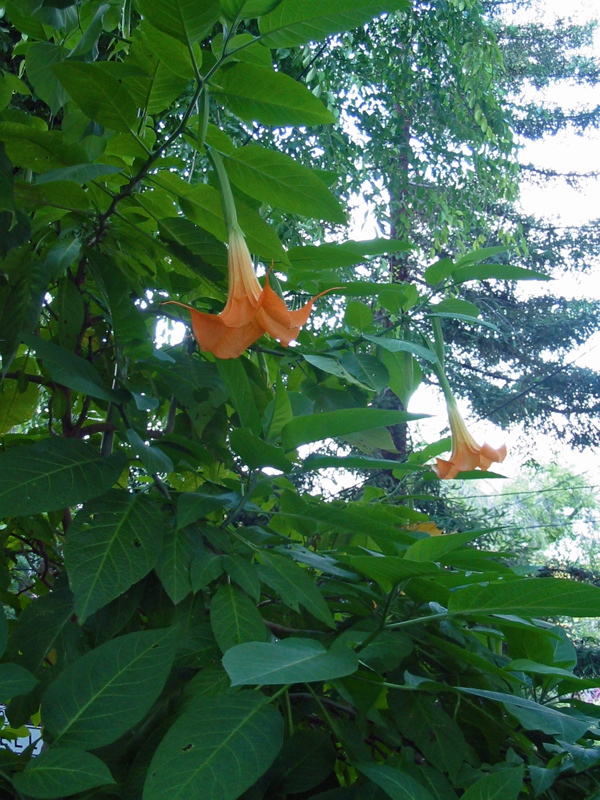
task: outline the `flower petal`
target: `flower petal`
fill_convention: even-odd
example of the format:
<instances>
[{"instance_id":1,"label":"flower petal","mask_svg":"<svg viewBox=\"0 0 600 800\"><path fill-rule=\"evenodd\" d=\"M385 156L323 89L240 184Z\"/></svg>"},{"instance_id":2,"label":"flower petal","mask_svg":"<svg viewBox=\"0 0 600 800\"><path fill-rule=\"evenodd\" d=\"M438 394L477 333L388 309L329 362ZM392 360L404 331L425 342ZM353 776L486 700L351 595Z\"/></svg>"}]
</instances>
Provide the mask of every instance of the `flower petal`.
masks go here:
<instances>
[{"instance_id":1,"label":"flower petal","mask_svg":"<svg viewBox=\"0 0 600 800\"><path fill-rule=\"evenodd\" d=\"M193 333L200 349L207 352L212 352L216 357L224 359L235 358L242 354L247 348L265 333L255 316L247 324L237 327L231 327L225 324L221 315L216 315L200 312L188 305L174 301L167 301L167 303L175 304L187 309L190 313Z\"/></svg>"}]
</instances>

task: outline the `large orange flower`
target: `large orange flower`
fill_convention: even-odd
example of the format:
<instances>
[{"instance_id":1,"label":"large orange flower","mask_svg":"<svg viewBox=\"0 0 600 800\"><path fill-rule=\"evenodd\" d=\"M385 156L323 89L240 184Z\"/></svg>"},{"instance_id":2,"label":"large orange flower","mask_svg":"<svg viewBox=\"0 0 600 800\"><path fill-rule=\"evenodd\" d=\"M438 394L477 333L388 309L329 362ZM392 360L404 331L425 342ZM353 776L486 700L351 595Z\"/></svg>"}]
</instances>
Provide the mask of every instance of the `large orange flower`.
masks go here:
<instances>
[{"instance_id":1,"label":"large orange flower","mask_svg":"<svg viewBox=\"0 0 600 800\"><path fill-rule=\"evenodd\" d=\"M167 301L187 308L190 312L194 336L201 350L207 351L222 359L236 358L266 332L285 346L297 338L300 328L307 322L314 302L326 292L316 295L301 309L290 311L283 300L270 288L268 274L262 288L255 273L251 257L242 231L235 222L231 227L229 235L228 272L229 283L227 303L223 311L216 315L200 312L190 306L174 301Z\"/></svg>"},{"instance_id":2,"label":"large orange flower","mask_svg":"<svg viewBox=\"0 0 600 800\"><path fill-rule=\"evenodd\" d=\"M449 460L436 459L437 463L433 468L439 478L446 479L455 478L459 472L467 471L479 468L486 472L493 462L502 462L505 458L507 453L505 445L495 449L486 444L481 446L477 444L469 432L453 398L447 400L452 440L452 452Z\"/></svg>"}]
</instances>

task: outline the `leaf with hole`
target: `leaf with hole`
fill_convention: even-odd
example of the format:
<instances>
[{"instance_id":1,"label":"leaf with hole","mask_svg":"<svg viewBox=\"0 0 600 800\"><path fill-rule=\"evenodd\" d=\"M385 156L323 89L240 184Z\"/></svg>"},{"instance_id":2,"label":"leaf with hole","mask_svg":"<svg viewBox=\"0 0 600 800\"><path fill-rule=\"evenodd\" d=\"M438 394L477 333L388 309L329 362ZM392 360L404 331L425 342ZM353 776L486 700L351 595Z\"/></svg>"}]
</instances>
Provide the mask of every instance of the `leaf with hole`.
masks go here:
<instances>
[{"instance_id":1,"label":"leaf with hole","mask_svg":"<svg viewBox=\"0 0 600 800\"><path fill-rule=\"evenodd\" d=\"M277 710L270 706L268 698L258 692L247 691L218 696L192 706L178 717L160 743L149 767L142 800L188 800L192 797L201 797L205 800L235 800L268 770L281 748L283 741L283 718Z\"/></svg>"},{"instance_id":2,"label":"leaf with hole","mask_svg":"<svg viewBox=\"0 0 600 800\"><path fill-rule=\"evenodd\" d=\"M97 610L119 596L135 583L143 578L156 564L162 545L165 521L157 503L146 494L133 494L120 490L112 490L102 497L87 503L77 514L69 530L69 535L65 545L65 564L75 599L75 611L81 624Z\"/></svg>"}]
</instances>

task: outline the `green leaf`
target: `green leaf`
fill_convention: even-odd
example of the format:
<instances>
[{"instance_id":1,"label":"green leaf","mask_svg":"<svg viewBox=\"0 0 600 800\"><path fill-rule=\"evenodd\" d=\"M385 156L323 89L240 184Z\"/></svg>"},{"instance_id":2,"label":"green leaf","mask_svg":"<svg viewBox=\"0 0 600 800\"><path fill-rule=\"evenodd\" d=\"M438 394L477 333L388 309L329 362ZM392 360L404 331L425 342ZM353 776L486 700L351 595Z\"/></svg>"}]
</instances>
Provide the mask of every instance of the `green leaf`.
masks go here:
<instances>
[{"instance_id":1,"label":"green leaf","mask_svg":"<svg viewBox=\"0 0 600 800\"><path fill-rule=\"evenodd\" d=\"M452 594L449 609L452 613L462 613L474 615L487 614L512 614L522 616L555 616L596 617L600 606L600 587L579 583L573 580L549 578L528 578L509 583L497 582L491 583L486 586L472 586L458 590Z\"/></svg>"},{"instance_id":2,"label":"green leaf","mask_svg":"<svg viewBox=\"0 0 600 800\"><path fill-rule=\"evenodd\" d=\"M433 561L489 532L484 530L478 531L471 531L440 536L432 536L419 540L409 547L405 554L406 559L418 561Z\"/></svg>"},{"instance_id":3,"label":"green leaf","mask_svg":"<svg viewBox=\"0 0 600 800\"><path fill-rule=\"evenodd\" d=\"M437 356L433 351L421 345L411 342L398 339L393 339L385 337L378 337L365 334L363 338L391 352L407 352L420 357L431 363L437 363Z\"/></svg>"},{"instance_id":4,"label":"green leaf","mask_svg":"<svg viewBox=\"0 0 600 800\"><path fill-rule=\"evenodd\" d=\"M232 154L225 154L224 160L230 180L248 195L276 207L301 215L333 222L345 222L345 212L335 197L320 179L308 168L298 163L288 155L264 148L258 145L251 144L235 150Z\"/></svg>"},{"instance_id":5,"label":"green leaf","mask_svg":"<svg viewBox=\"0 0 600 800\"><path fill-rule=\"evenodd\" d=\"M82 245L80 239L63 239L48 251L46 258L46 266L48 267L50 280L56 280L62 276L66 270L74 261L80 257Z\"/></svg>"},{"instance_id":6,"label":"green leaf","mask_svg":"<svg viewBox=\"0 0 600 800\"><path fill-rule=\"evenodd\" d=\"M158 473L170 473L173 469L173 464L171 460L159 447L147 444L143 440L137 432L132 429L127 429L127 440L136 454L139 456L145 470L151 475Z\"/></svg>"},{"instance_id":7,"label":"green leaf","mask_svg":"<svg viewBox=\"0 0 600 800\"><path fill-rule=\"evenodd\" d=\"M292 470L294 466L281 449L265 442L246 428L237 428L230 433L230 445L233 451L238 454L250 469L260 469L264 467L271 467L282 471L286 473Z\"/></svg>"},{"instance_id":8,"label":"green leaf","mask_svg":"<svg viewBox=\"0 0 600 800\"><path fill-rule=\"evenodd\" d=\"M392 800L435 800L430 792L420 783L405 772L384 765L359 763L355 765L359 771L376 784L381 787Z\"/></svg>"},{"instance_id":9,"label":"green leaf","mask_svg":"<svg viewBox=\"0 0 600 800\"><path fill-rule=\"evenodd\" d=\"M67 349L28 333L21 336L22 341L36 353L37 357L42 360L53 380L76 391L102 400L122 402L128 395L123 392L104 387L102 378L90 362Z\"/></svg>"},{"instance_id":10,"label":"green leaf","mask_svg":"<svg viewBox=\"0 0 600 800\"><path fill-rule=\"evenodd\" d=\"M16 696L28 693L37 685L38 679L27 670L18 664L12 663L2 663L0 666L0 701L4 703Z\"/></svg>"},{"instance_id":11,"label":"green leaf","mask_svg":"<svg viewBox=\"0 0 600 800\"><path fill-rule=\"evenodd\" d=\"M490 279L503 280L541 280L546 281L551 280L550 276L535 271L509 265L493 264L483 264L456 268L453 272L454 284L460 284L472 280L486 280Z\"/></svg>"},{"instance_id":12,"label":"green leaf","mask_svg":"<svg viewBox=\"0 0 600 800\"><path fill-rule=\"evenodd\" d=\"M592 721L571 716L556 709L516 695L507 694L480 689L472 689L465 687L460 687L460 692L502 703L526 730L538 730L571 743L582 737L589 728Z\"/></svg>"},{"instance_id":13,"label":"green leaf","mask_svg":"<svg viewBox=\"0 0 600 800\"><path fill-rule=\"evenodd\" d=\"M42 717L46 730L64 746L75 745L84 749L94 749L114 741L135 725L147 712L160 694L170 670L174 654L177 629L165 629L130 633L116 638L87 653L64 669L46 691L42 699Z\"/></svg>"},{"instance_id":14,"label":"green leaf","mask_svg":"<svg viewBox=\"0 0 600 800\"><path fill-rule=\"evenodd\" d=\"M223 556L210 552L203 552L195 557L192 562L190 569L190 578L192 586L192 590L196 592L200 591L209 585L212 581L217 579L222 574L224 570Z\"/></svg>"},{"instance_id":15,"label":"green leaf","mask_svg":"<svg viewBox=\"0 0 600 800\"><path fill-rule=\"evenodd\" d=\"M157 503L146 495L113 490L102 497L87 503L77 514L69 530L69 535L65 545L65 564L75 599L75 611L81 623L97 610L119 596L133 584L142 579L155 565L162 545L164 520Z\"/></svg>"},{"instance_id":16,"label":"green leaf","mask_svg":"<svg viewBox=\"0 0 600 800\"><path fill-rule=\"evenodd\" d=\"M212 598L210 612L210 620L214 636L222 652L226 652L231 648L244 642L265 641L267 637L267 630L262 618L255 605L249 597L231 584L220 587Z\"/></svg>"},{"instance_id":17,"label":"green leaf","mask_svg":"<svg viewBox=\"0 0 600 800\"><path fill-rule=\"evenodd\" d=\"M355 409L342 409L297 417L285 425L282 430L282 442L285 450L290 451L303 444L375 428L394 425L422 418L426 415L416 415L405 412L368 408L359 408Z\"/></svg>"},{"instance_id":18,"label":"green leaf","mask_svg":"<svg viewBox=\"0 0 600 800\"><path fill-rule=\"evenodd\" d=\"M363 457L364 456L325 456L311 455L304 462L301 470L305 471L323 469L333 467L338 469L379 470L403 470L408 471L419 470L418 466L404 462L398 462L393 460Z\"/></svg>"},{"instance_id":19,"label":"green leaf","mask_svg":"<svg viewBox=\"0 0 600 800\"><path fill-rule=\"evenodd\" d=\"M401 734L416 745L423 754L426 760L442 772L447 773L454 782L468 753L468 746L461 728L453 718L437 704L436 699L423 693L394 692L389 697L389 707Z\"/></svg>"},{"instance_id":20,"label":"green leaf","mask_svg":"<svg viewBox=\"0 0 600 800\"><path fill-rule=\"evenodd\" d=\"M236 583L251 597L258 603L260 596L261 588L256 565L243 555L235 555L233 556L225 556L223 559L225 570L229 577Z\"/></svg>"},{"instance_id":21,"label":"green leaf","mask_svg":"<svg viewBox=\"0 0 600 800\"><path fill-rule=\"evenodd\" d=\"M239 645L227 651L222 660L223 665L230 677L233 685L290 684L300 682L324 681L352 674L358 669L358 658L355 652L345 645L328 651L320 642L305 638L301 639L289 638L275 643L264 643L254 642Z\"/></svg>"},{"instance_id":22,"label":"green leaf","mask_svg":"<svg viewBox=\"0 0 600 800\"><path fill-rule=\"evenodd\" d=\"M32 44L27 50L25 60L27 75L38 97L48 105L55 116L63 106L68 100L68 95L51 69L53 65L63 62L69 53L63 46L48 42L38 42Z\"/></svg>"},{"instance_id":23,"label":"green leaf","mask_svg":"<svg viewBox=\"0 0 600 800\"><path fill-rule=\"evenodd\" d=\"M162 176L157 181L178 197L181 209L188 219L213 235L221 242L226 242L228 237L218 190L207 184L198 184L192 187L178 180L176 190L171 185L174 175ZM251 252L267 260L288 264L287 256L276 233L255 210L236 199L236 208L240 225L246 236L246 241Z\"/></svg>"},{"instance_id":24,"label":"green leaf","mask_svg":"<svg viewBox=\"0 0 600 800\"><path fill-rule=\"evenodd\" d=\"M258 568L260 579L277 592L284 604L298 612L300 604L311 614L331 627L335 627L332 615L320 591L308 572L288 558L265 551L260 553L263 564Z\"/></svg>"},{"instance_id":25,"label":"green leaf","mask_svg":"<svg viewBox=\"0 0 600 800\"><path fill-rule=\"evenodd\" d=\"M283 717L269 705L267 699L260 692L244 691L234 694L222 695L191 707L176 720L160 743L150 765L142 800L188 800L192 797L201 797L205 800L235 800L264 774L277 756L283 741Z\"/></svg>"},{"instance_id":26,"label":"green leaf","mask_svg":"<svg viewBox=\"0 0 600 800\"><path fill-rule=\"evenodd\" d=\"M357 556L346 559L352 568L381 584L385 589L409 578L427 575L434 575L440 572L439 566L433 562L413 561L404 558L392 556Z\"/></svg>"},{"instance_id":27,"label":"green leaf","mask_svg":"<svg viewBox=\"0 0 600 800\"><path fill-rule=\"evenodd\" d=\"M289 739L287 739L273 769L280 777L282 794L298 794L306 792L322 783L335 768L336 760L336 750L329 735L323 731L313 730L299 730Z\"/></svg>"},{"instance_id":28,"label":"green leaf","mask_svg":"<svg viewBox=\"0 0 600 800\"><path fill-rule=\"evenodd\" d=\"M456 315L461 318L465 317L470 317L477 318L481 313L478 307L473 303L463 300L455 298L446 298L439 303L431 306L431 312L438 314L442 314L450 316Z\"/></svg>"},{"instance_id":29,"label":"green leaf","mask_svg":"<svg viewBox=\"0 0 600 800\"><path fill-rule=\"evenodd\" d=\"M517 800L521 790L523 781L523 767L511 767L485 776L469 787L462 796L462 800Z\"/></svg>"},{"instance_id":30,"label":"green leaf","mask_svg":"<svg viewBox=\"0 0 600 800\"><path fill-rule=\"evenodd\" d=\"M177 605L192 591L191 572L191 565L194 558L202 553L202 547L198 531L193 529L183 530L176 530L172 528L165 531L164 541L155 570L165 590L173 603ZM185 495L180 495L179 500L190 494L186 493Z\"/></svg>"},{"instance_id":31,"label":"green leaf","mask_svg":"<svg viewBox=\"0 0 600 800\"><path fill-rule=\"evenodd\" d=\"M374 316L371 308L365 304L359 301L349 301L347 304L343 322L348 326L356 329L362 332L366 328L372 324Z\"/></svg>"},{"instance_id":32,"label":"green leaf","mask_svg":"<svg viewBox=\"0 0 600 800\"><path fill-rule=\"evenodd\" d=\"M294 271L312 272L320 270L331 270L354 266L364 261L362 254L350 249L345 248L336 243L316 245L311 245L291 247L287 252Z\"/></svg>"},{"instance_id":33,"label":"green leaf","mask_svg":"<svg viewBox=\"0 0 600 800\"><path fill-rule=\"evenodd\" d=\"M4 655L6 649L8 638L8 624L6 616L4 610L0 608L0 657Z\"/></svg>"},{"instance_id":34,"label":"green leaf","mask_svg":"<svg viewBox=\"0 0 600 800\"><path fill-rule=\"evenodd\" d=\"M71 592L66 586L55 586L52 591L30 603L20 615L17 626L12 632L7 649L7 657L39 676L46 670L45 660L50 650L59 650L62 639L68 640L73 627L79 630L77 624L73 620L73 598Z\"/></svg>"},{"instance_id":35,"label":"green leaf","mask_svg":"<svg viewBox=\"0 0 600 800\"><path fill-rule=\"evenodd\" d=\"M456 265L458 268L470 264L479 263L483 261L507 251L509 249L504 246L495 246L476 250L469 253L457 260Z\"/></svg>"},{"instance_id":36,"label":"green leaf","mask_svg":"<svg viewBox=\"0 0 600 800\"><path fill-rule=\"evenodd\" d=\"M0 516L21 516L34 514L43 511L52 511L87 501L104 493L117 481L125 465L125 459L122 453L116 453L105 459L91 446L75 439L51 438L31 445L15 447L0 455Z\"/></svg>"},{"instance_id":37,"label":"green leaf","mask_svg":"<svg viewBox=\"0 0 600 800\"><path fill-rule=\"evenodd\" d=\"M139 5L142 14L157 29L172 36L190 47L194 43L202 40L208 35L219 18L220 10L218 0L140 0Z\"/></svg>"},{"instance_id":38,"label":"green leaf","mask_svg":"<svg viewBox=\"0 0 600 800\"><path fill-rule=\"evenodd\" d=\"M434 286L443 281L453 273L457 266L449 256L438 261L431 265L425 270L424 275L425 280L430 286Z\"/></svg>"},{"instance_id":39,"label":"green leaf","mask_svg":"<svg viewBox=\"0 0 600 800\"><path fill-rule=\"evenodd\" d=\"M239 497L229 492L219 492L209 491L210 485L207 489L196 492L185 492L178 497L177 504L177 530L182 529L189 525L206 516L213 511L231 506L232 502L239 500Z\"/></svg>"},{"instance_id":40,"label":"green leaf","mask_svg":"<svg viewBox=\"0 0 600 800\"><path fill-rule=\"evenodd\" d=\"M270 13L260 19L259 28L264 43L271 48L291 47L311 41L319 41L330 35L353 29L368 22L374 17L386 12L405 9L409 6L406 0L330 0L325 4L320 0L284 0Z\"/></svg>"},{"instance_id":41,"label":"green leaf","mask_svg":"<svg viewBox=\"0 0 600 800\"><path fill-rule=\"evenodd\" d=\"M107 766L97 757L80 749L59 747L46 750L28 763L25 771L16 775L13 780L18 791L31 797L46 800L55 800L94 788L115 783Z\"/></svg>"},{"instance_id":42,"label":"green leaf","mask_svg":"<svg viewBox=\"0 0 600 800\"><path fill-rule=\"evenodd\" d=\"M344 369L364 386L376 391L381 391L389 385L390 377L387 369L383 363L374 356L368 354L348 352L341 359L340 364Z\"/></svg>"},{"instance_id":43,"label":"green leaf","mask_svg":"<svg viewBox=\"0 0 600 800\"><path fill-rule=\"evenodd\" d=\"M210 92L220 99L234 114L249 122L256 121L264 125L275 126L307 126L334 123L335 118L319 99L301 83L282 72L275 72L272 68L238 62L225 67L216 74Z\"/></svg>"},{"instance_id":44,"label":"green leaf","mask_svg":"<svg viewBox=\"0 0 600 800\"><path fill-rule=\"evenodd\" d=\"M245 0L240 11L240 16L244 19L261 17L261 16L265 15L282 2L282 0ZM239 2L239 0L223 0L228 3L234 3Z\"/></svg>"},{"instance_id":45,"label":"green leaf","mask_svg":"<svg viewBox=\"0 0 600 800\"><path fill-rule=\"evenodd\" d=\"M108 128L122 132L128 132L136 129L137 121L136 105L128 91L121 82L107 72L100 63L85 63L72 61L54 65L52 69L70 96L87 116Z\"/></svg>"},{"instance_id":46,"label":"green leaf","mask_svg":"<svg viewBox=\"0 0 600 800\"><path fill-rule=\"evenodd\" d=\"M133 75L128 78L127 87L135 103L146 114L156 114L165 110L180 96L187 86L188 79L177 74L169 68L168 61L170 47L166 47L161 56L147 51L142 45L134 43L128 63L134 65L138 64L146 74ZM182 47L180 42L157 31L157 35L173 44ZM200 56L201 51L196 55Z\"/></svg>"},{"instance_id":47,"label":"green leaf","mask_svg":"<svg viewBox=\"0 0 600 800\"><path fill-rule=\"evenodd\" d=\"M261 417L257 408L250 380L242 362L242 358L223 360L217 359L217 367L220 375L229 391L232 403L238 414L242 427L250 429L255 434L260 434L262 427Z\"/></svg>"},{"instance_id":48,"label":"green leaf","mask_svg":"<svg viewBox=\"0 0 600 800\"><path fill-rule=\"evenodd\" d=\"M18 380L11 380L5 379L0 388L0 434L8 433L12 427L30 420L38 407L40 390L37 385L28 382L24 392Z\"/></svg>"},{"instance_id":49,"label":"green leaf","mask_svg":"<svg viewBox=\"0 0 600 800\"><path fill-rule=\"evenodd\" d=\"M95 164L84 164L71 166L47 172L37 177L35 181L35 185L58 181L72 181L82 185L102 176L107 175L115 174L121 171L120 167L93 163Z\"/></svg>"}]
</instances>

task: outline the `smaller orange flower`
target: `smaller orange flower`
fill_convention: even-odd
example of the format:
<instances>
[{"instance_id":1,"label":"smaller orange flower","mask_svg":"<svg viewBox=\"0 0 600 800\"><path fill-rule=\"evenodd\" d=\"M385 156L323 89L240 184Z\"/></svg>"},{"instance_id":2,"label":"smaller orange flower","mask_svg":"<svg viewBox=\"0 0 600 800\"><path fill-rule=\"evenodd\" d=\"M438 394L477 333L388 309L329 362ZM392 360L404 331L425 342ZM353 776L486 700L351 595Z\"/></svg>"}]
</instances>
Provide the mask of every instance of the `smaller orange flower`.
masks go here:
<instances>
[{"instance_id":1,"label":"smaller orange flower","mask_svg":"<svg viewBox=\"0 0 600 800\"><path fill-rule=\"evenodd\" d=\"M505 445L495 449L486 444L481 446L477 444L469 432L453 398L447 400L452 440L452 452L449 460L436 459L437 464L432 468L440 479L454 479L459 472L472 470L479 468L483 471L487 471L493 462L502 462L505 458L507 453Z\"/></svg>"},{"instance_id":2,"label":"smaller orange flower","mask_svg":"<svg viewBox=\"0 0 600 800\"><path fill-rule=\"evenodd\" d=\"M259 285L242 229L235 223L231 226L229 238L228 271L229 283L227 303L223 311L216 315L200 312L190 306L174 301L167 301L182 306L190 311L194 336L201 350L207 351L222 359L236 358L266 332L285 346L297 338L300 328L307 322L314 302L326 292L316 295L301 309L290 311L283 300L271 289L267 273L264 288Z\"/></svg>"}]
</instances>

